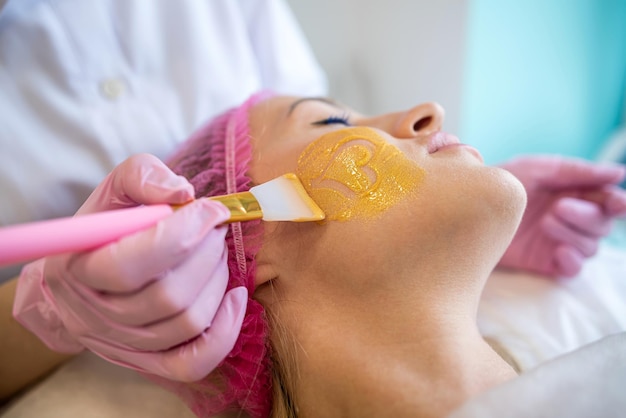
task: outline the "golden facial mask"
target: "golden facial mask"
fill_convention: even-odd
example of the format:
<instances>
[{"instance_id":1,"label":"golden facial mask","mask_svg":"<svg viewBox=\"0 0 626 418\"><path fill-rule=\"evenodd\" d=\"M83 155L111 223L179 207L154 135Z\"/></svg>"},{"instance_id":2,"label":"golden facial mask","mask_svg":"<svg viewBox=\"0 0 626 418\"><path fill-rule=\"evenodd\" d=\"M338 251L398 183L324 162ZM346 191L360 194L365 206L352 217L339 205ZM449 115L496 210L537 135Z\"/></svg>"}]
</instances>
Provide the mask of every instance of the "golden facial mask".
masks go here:
<instances>
[{"instance_id":1,"label":"golden facial mask","mask_svg":"<svg viewBox=\"0 0 626 418\"><path fill-rule=\"evenodd\" d=\"M396 147L388 143L373 129L364 127L354 127L328 133L309 144L299 157L297 174L308 193L326 214L326 219L343 221L353 218L371 218L377 216L410 194L414 193L423 180L425 171L410 160Z\"/></svg>"}]
</instances>

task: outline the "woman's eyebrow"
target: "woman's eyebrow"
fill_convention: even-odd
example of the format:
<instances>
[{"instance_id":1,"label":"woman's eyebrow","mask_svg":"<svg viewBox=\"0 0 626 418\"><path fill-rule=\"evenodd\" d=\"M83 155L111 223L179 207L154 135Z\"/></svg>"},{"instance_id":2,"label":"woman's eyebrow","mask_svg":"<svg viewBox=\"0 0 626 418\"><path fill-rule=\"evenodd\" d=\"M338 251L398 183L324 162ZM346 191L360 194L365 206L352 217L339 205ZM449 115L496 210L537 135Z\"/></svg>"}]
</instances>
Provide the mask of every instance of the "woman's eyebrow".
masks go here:
<instances>
[{"instance_id":1,"label":"woman's eyebrow","mask_svg":"<svg viewBox=\"0 0 626 418\"><path fill-rule=\"evenodd\" d=\"M325 103L343 110L343 107L333 100L329 98L323 97L304 97L306 98L302 98L295 101L291 104L287 113L287 116L289 116L299 104L300 104L307 101L317 101Z\"/></svg>"}]
</instances>

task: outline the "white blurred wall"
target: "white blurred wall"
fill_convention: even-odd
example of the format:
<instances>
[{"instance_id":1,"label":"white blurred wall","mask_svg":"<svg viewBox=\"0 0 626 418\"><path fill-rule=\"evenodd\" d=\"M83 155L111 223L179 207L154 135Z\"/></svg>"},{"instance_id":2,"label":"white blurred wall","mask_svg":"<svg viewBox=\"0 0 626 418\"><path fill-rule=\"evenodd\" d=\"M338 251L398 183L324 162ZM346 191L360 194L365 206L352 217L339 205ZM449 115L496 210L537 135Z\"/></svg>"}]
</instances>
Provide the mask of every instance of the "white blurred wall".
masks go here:
<instances>
[{"instance_id":1,"label":"white blurred wall","mask_svg":"<svg viewBox=\"0 0 626 418\"><path fill-rule=\"evenodd\" d=\"M444 129L450 132L458 132L460 121L462 83L468 1L464 0L287 0L303 29L318 59L328 74L331 96L366 114L373 114L404 109L425 101L436 101L443 105L447 112Z\"/></svg>"}]
</instances>

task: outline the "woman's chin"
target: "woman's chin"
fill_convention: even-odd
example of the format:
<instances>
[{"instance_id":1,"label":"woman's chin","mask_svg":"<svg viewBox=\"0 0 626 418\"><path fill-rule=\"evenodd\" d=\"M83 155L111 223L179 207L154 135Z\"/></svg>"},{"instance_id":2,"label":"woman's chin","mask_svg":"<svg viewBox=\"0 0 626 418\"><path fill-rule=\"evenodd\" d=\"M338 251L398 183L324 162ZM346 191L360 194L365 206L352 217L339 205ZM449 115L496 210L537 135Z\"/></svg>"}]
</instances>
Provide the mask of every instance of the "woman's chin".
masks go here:
<instances>
[{"instance_id":1,"label":"woman's chin","mask_svg":"<svg viewBox=\"0 0 626 418\"><path fill-rule=\"evenodd\" d=\"M526 191L522 183L512 174L506 170L498 168L500 170L503 177L503 194L511 207L510 209L517 219L516 225L520 223L521 219L526 207L527 201L527 196Z\"/></svg>"},{"instance_id":2,"label":"woman's chin","mask_svg":"<svg viewBox=\"0 0 626 418\"><path fill-rule=\"evenodd\" d=\"M490 195L491 199L489 212L485 217L489 225L488 230L493 237L496 243L500 243L504 251L511 241L521 221L526 206L527 198L526 192L523 185L516 177L506 170L498 168L494 168L495 181L492 185L494 191Z\"/></svg>"}]
</instances>

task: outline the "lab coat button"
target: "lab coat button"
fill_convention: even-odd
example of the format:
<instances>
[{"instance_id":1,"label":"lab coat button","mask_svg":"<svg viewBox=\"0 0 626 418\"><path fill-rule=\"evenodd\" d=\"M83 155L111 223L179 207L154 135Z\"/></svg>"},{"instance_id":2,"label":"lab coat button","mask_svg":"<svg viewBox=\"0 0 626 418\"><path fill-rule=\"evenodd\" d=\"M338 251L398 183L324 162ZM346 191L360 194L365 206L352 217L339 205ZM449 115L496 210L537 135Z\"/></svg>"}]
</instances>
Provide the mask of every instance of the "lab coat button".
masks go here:
<instances>
[{"instance_id":1,"label":"lab coat button","mask_svg":"<svg viewBox=\"0 0 626 418\"><path fill-rule=\"evenodd\" d=\"M102 95L106 98L110 100L115 100L124 93L125 86L123 81L119 79L111 78L112 79L103 80L100 84L100 90Z\"/></svg>"}]
</instances>

